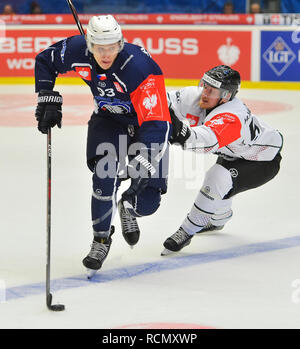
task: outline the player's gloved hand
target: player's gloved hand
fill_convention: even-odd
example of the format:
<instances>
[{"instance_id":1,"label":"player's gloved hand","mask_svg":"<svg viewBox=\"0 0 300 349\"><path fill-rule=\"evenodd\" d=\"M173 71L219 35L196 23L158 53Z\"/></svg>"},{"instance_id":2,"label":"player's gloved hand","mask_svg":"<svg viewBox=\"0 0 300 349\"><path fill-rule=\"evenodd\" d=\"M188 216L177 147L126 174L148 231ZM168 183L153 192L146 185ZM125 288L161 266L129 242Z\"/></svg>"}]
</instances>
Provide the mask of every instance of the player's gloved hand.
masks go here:
<instances>
[{"instance_id":1,"label":"player's gloved hand","mask_svg":"<svg viewBox=\"0 0 300 349\"><path fill-rule=\"evenodd\" d=\"M45 90L41 90L38 95L38 104L35 112L35 116L38 122L38 130L45 134L48 132L48 129L53 127L56 125L61 129L62 109L62 104L63 100L61 95L57 91Z\"/></svg>"},{"instance_id":2,"label":"player's gloved hand","mask_svg":"<svg viewBox=\"0 0 300 349\"><path fill-rule=\"evenodd\" d=\"M140 154L133 158L128 166L128 173L131 178L131 184L129 188L122 194L122 200L129 202L132 207L134 207L136 202L136 196L144 190L147 186L151 177L155 174L157 170L156 168L158 164L154 159L155 165L148 161L148 156L144 156Z\"/></svg>"},{"instance_id":3,"label":"player's gloved hand","mask_svg":"<svg viewBox=\"0 0 300 349\"><path fill-rule=\"evenodd\" d=\"M179 120L172 109L170 107L170 114L172 122L172 134L169 140L171 144L178 143L183 147L186 141L190 136L191 132L189 128L186 124Z\"/></svg>"}]
</instances>

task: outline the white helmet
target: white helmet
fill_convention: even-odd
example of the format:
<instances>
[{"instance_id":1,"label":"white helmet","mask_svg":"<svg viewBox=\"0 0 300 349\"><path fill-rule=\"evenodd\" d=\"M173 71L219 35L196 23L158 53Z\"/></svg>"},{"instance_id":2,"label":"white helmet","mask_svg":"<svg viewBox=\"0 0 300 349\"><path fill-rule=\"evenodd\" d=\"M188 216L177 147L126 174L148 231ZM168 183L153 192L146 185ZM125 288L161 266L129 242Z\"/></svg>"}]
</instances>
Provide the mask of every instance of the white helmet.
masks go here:
<instances>
[{"instance_id":1,"label":"white helmet","mask_svg":"<svg viewBox=\"0 0 300 349\"><path fill-rule=\"evenodd\" d=\"M103 15L99 16L93 16L89 21L87 28L86 36L87 46L90 52L93 53L93 44L104 45L112 44L120 42L120 52L123 48L124 44L124 39L122 33L121 27L120 26L112 15Z\"/></svg>"}]
</instances>

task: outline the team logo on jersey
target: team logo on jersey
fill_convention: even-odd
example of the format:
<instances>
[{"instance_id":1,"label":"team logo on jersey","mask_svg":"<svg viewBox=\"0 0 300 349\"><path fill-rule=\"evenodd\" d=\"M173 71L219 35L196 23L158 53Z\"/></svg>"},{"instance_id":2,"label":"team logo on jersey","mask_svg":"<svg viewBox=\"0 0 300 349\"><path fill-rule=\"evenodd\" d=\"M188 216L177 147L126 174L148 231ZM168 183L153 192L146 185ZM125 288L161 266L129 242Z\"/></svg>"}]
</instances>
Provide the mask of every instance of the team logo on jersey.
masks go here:
<instances>
[{"instance_id":1,"label":"team logo on jersey","mask_svg":"<svg viewBox=\"0 0 300 349\"><path fill-rule=\"evenodd\" d=\"M86 80L91 81L91 71L90 67L84 67L76 66L75 69L76 73L83 79Z\"/></svg>"},{"instance_id":2,"label":"team logo on jersey","mask_svg":"<svg viewBox=\"0 0 300 349\"><path fill-rule=\"evenodd\" d=\"M222 117L217 119L212 120L207 123L207 126L211 127L212 126L223 125L224 123L224 121Z\"/></svg>"},{"instance_id":3,"label":"team logo on jersey","mask_svg":"<svg viewBox=\"0 0 300 349\"><path fill-rule=\"evenodd\" d=\"M130 93L131 100L134 108L137 114L138 118L139 125L146 121L160 120L165 121L171 122L166 96L166 93L163 75L154 75L150 74L133 92Z\"/></svg>"},{"instance_id":4,"label":"team logo on jersey","mask_svg":"<svg viewBox=\"0 0 300 349\"><path fill-rule=\"evenodd\" d=\"M149 111L148 116L153 115L153 109L157 104L157 95L155 94L150 95L148 91L146 91L148 96L149 97L145 97L143 101L143 106Z\"/></svg>"},{"instance_id":5,"label":"team logo on jersey","mask_svg":"<svg viewBox=\"0 0 300 349\"><path fill-rule=\"evenodd\" d=\"M274 41L267 49L264 53L263 56L264 59L271 68L276 74L277 76L281 76L290 65L296 58L295 54L283 39L283 38L279 36Z\"/></svg>"},{"instance_id":6,"label":"team logo on jersey","mask_svg":"<svg viewBox=\"0 0 300 349\"><path fill-rule=\"evenodd\" d=\"M99 109L101 109L104 111L109 111L110 113L119 114L126 114L131 112L131 108L129 104L125 102L119 101L110 102L105 100L100 100L98 103Z\"/></svg>"},{"instance_id":7,"label":"team logo on jersey","mask_svg":"<svg viewBox=\"0 0 300 349\"><path fill-rule=\"evenodd\" d=\"M217 138L220 148L228 144L233 142L238 139L241 135L241 123L237 115L227 112L225 113L221 113L214 116L208 121L204 125L210 128L215 134Z\"/></svg>"},{"instance_id":8,"label":"team logo on jersey","mask_svg":"<svg viewBox=\"0 0 300 349\"><path fill-rule=\"evenodd\" d=\"M194 127L198 125L200 117L193 115L188 113L186 116L186 117L188 120L191 127Z\"/></svg>"}]
</instances>

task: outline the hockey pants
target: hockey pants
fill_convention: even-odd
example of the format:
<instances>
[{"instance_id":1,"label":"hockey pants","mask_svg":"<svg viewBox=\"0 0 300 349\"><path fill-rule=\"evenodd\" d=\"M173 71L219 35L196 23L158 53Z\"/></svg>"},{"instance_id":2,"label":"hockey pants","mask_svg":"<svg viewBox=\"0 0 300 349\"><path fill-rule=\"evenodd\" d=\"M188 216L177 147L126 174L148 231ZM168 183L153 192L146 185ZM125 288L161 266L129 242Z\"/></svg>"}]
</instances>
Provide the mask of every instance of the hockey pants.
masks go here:
<instances>
[{"instance_id":1,"label":"hockey pants","mask_svg":"<svg viewBox=\"0 0 300 349\"><path fill-rule=\"evenodd\" d=\"M194 234L201 231L206 225L211 224L215 226L221 226L227 223L232 216L232 198L239 193L248 190L253 189L265 184L276 176L280 168L281 156L279 152L276 157L271 161L249 161L241 159L233 161L227 161L220 157L217 159L217 163L208 170L205 176L203 184L190 211L181 226L189 233Z\"/></svg>"},{"instance_id":2,"label":"hockey pants","mask_svg":"<svg viewBox=\"0 0 300 349\"><path fill-rule=\"evenodd\" d=\"M126 161L128 146L135 141L132 125L123 125L109 118L100 117L93 115L89 123L87 143L87 164L89 168L93 173L92 179L93 187L91 202L91 211L93 231L95 236L100 237L107 237L117 208L117 193L121 182L120 175L126 167ZM166 191L166 180L158 178L149 181L148 186L137 196L136 205L136 212L138 216L144 216L153 214L160 205L161 197L161 193Z\"/></svg>"}]
</instances>

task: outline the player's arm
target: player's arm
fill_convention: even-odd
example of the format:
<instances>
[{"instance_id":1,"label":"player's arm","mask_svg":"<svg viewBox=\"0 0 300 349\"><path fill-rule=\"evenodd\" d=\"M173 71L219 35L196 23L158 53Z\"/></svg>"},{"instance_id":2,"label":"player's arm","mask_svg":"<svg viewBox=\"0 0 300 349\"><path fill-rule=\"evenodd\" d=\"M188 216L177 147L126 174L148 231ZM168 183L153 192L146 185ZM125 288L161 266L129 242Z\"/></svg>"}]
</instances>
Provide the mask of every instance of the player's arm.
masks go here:
<instances>
[{"instance_id":1,"label":"player's arm","mask_svg":"<svg viewBox=\"0 0 300 349\"><path fill-rule=\"evenodd\" d=\"M74 60L78 59L78 54L87 46L84 46L85 41L82 37L78 35L78 36L69 37L54 44L38 54L35 59L35 89L37 93L41 90L53 90L55 83L58 74L63 74L74 69L72 65Z\"/></svg>"},{"instance_id":2,"label":"player's arm","mask_svg":"<svg viewBox=\"0 0 300 349\"><path fill-rule=\"evenodd\" d=\"M140 126L138 130L138 138L141 145L139 152L129 164L134 170L136 179L132 180L132 184L128 191L123 194L124 199L130 200L129 196L144 189L150 178L159 177L161 161L168 147L168 142L171 132L171 122L166 95L164 79L162 74L150 74L131 94L131 100L137 114L138 120ZM132 177L129 170L129 175Z\"/></svg>"},{"instance_id":3,"label":"player's arm","mask_svg":"<svg viewBox=\"0 0 300 349\"><path fill-rule=\"evenodd\" d=\"M178 143L186 150L191 150L199 152L208 153L214 152L218 149L223 147L237 140L241 135L241 123L237 115L230 113L220 113L215 115L207 121L202 126L198 126L191 128L178 119L175 113L171 113L173 128L172 136L171 137L172 143Z\"/></svg>"},{"instance_id":4,"label":"player's arm","mask_svg":"<svg viewBox=\"0 0 300 349\"><path fill-rule=\"evenodd\" d=\"M61 127L62 113L62 104L63 100L61 95L57 91L53 91L56 79L59 73L63 74L72 69L70 57L70 51L69 47L72 45L71 38L69 38L56 43L40 53L36 56L35 65L35 89L38 94L38 104L36 109L35 116L38 122L38 130L43 133L47 133L49 128L56 126Z\"/></svg>"},{"instance_id":5,"label":"player's arm","mask_svg":"<svg viewBox=\"0 0 300 349\"><path fill-rule=\"evenodd\" d=\"M131 99L138 118L138 122L140 126L138 130L138 138L141 144L145 145L149 153L156 150L157 152L156 156L151 158L153 167L156 168L166 149L167 149L168 143L171 133L171 120L167 101L163 74L150 74L131 94Z\"/></svg>"}]
</instances>

